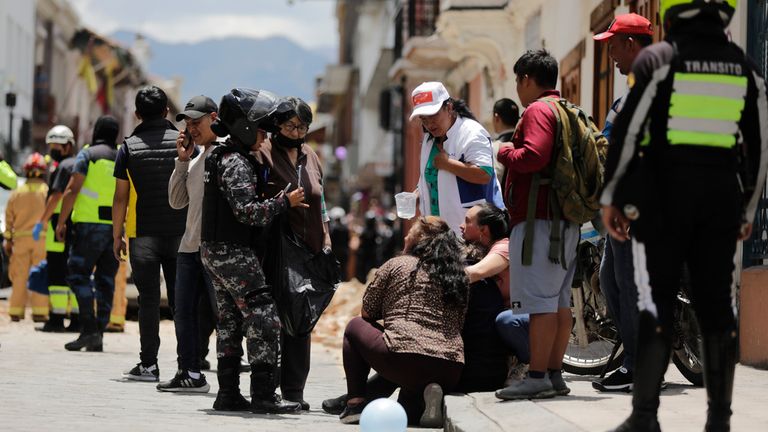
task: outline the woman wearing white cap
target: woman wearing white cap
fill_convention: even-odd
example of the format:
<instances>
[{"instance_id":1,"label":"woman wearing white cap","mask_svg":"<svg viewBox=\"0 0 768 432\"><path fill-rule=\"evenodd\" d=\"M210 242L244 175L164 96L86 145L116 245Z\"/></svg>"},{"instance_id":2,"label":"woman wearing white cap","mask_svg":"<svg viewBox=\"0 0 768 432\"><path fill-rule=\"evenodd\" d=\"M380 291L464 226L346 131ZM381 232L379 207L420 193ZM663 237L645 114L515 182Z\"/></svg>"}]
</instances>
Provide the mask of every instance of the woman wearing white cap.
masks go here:
<instances>
[{"instance_id":1,"label":"woman wearing white cap","mask_svg":"<svg viewBox=\"0 0 768 432\"><path fill-rule=\"evenodd\" d=\"M419 118L425 132L421 148L420 165L420 176L418 185L421 215L441 216L459 236L466 211L474 205L488 201L500 208L504 207L500 186L494 172L492 142L490 135L476 120L463 101L451 98L444 85L439 82L424 82L412 92L413 110L409 119Z\"/></svg>"}]
</instances>

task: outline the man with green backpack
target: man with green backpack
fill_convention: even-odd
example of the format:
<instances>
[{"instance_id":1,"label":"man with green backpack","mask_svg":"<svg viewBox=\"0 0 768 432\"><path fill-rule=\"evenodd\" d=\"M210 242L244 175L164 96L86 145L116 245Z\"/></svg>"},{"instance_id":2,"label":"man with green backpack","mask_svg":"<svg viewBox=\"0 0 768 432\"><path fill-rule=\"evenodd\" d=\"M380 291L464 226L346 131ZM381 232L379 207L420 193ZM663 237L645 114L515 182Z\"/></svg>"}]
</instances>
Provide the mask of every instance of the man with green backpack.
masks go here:
<instances>
[{"instance_id":1,"label":"man with green backpack","mask_svg":"<svg viewBox=\"0 0 768 432\"><path fill-rule=\"evenodd\" d=\"M576 250L579 240L579 225L595 218L599 211L598 193L602 185L602 168L608 143L588 116L578 107L561 98L555 89L558 77L558 63L547 51L527 51L514 66L518 96L525 109L512 141L513 145L500 150L498 159L507 169L507 180L504 186L506 205L510 212L510 303L514 313L530 313L531 367L526 378L496 392L498 398L507 400L544 398L568 394L570 390L562 378L562 362L571 332L572 318L570 308L571 286L575 269Z\"/></svg>"}]
</instances>

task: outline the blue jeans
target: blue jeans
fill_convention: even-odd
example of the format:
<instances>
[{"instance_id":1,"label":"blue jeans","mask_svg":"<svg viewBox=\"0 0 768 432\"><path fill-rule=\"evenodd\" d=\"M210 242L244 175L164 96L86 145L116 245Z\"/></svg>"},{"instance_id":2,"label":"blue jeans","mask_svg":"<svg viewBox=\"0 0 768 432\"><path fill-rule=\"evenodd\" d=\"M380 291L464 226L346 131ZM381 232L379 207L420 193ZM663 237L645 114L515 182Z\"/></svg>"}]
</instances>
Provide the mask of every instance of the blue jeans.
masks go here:
<instances>
[{"instance_id":1,"label":"blue jeans","mask_svg":"<svg viewBox=\"0 0 768 432\"><path fill-rule=\"evenodd\" d=\"M519 362L528 364L530 361L530 344L529 335L530 319L529 314L514 314L512 310L507 310L502 312L497 316L495 321L497 331L502 340L517 358Z\"/></svg>"},{"instance_id":2,"label":"blue jeans","mask_svg":"<svg viewBox=\"0 0 768 432\"><path fill-rule=\"evenodd\" d=\"M114 292L114 281L118 266L112 250L112 225L92 223L77 223L73 226L71 243L67 265L69 273L65 278L78 300L80 316L84 324L89 322L94 316L93 304L95 299L97 303L97 319L98 331L102 331L109 321ZM93 284L90 278L93 273Z\"/></svg>"},{"instance_id":3,"label":"blue jeans","mask_svg":"<svg viewBox=\"0 0 768 432\"><path fill-rule=\"evenodd\" d=\"M638 312L638 294L634 279L634 273L632 247L631 241L620 242L608 237L606 244L599 274L601 290L605 296L609 312L617 327L624 349L624 357L623 366L630 371L634 371Z\"/></svg>"},{"instance_id":4,"label":"blue jeans","mask_svg":"<svg viewBox=\"0 0 768 432\"><path fill-rule=\"evenodd\" d=\"M200 323L199 306L211 308L215 303L215 294L209 277L203 266L199 252L193 253L186 253L178 252L176 266L175 305L174 320L177 343L178 366L180 370L195 371L200 371ZM200 302L201 295L210 302L210 306Z\"/></svg>"},{"instance_id":5,"label":"blue jeans","mask_svg":"<svg viewBox=\"0 0 768 432\"><path fill-rule=\"evenodd\" d=\"M132 271L133 279L138 291L140 343L141 347L140 358L142 365L147 366L156 364L160 344L159 331L161 293L160 292L160 271L161 265L165 281L169 306L173 312L175 287L177 253L181 237L157 237L143 236L129 239L129 255Z\"/></svg>"}]
</instances>

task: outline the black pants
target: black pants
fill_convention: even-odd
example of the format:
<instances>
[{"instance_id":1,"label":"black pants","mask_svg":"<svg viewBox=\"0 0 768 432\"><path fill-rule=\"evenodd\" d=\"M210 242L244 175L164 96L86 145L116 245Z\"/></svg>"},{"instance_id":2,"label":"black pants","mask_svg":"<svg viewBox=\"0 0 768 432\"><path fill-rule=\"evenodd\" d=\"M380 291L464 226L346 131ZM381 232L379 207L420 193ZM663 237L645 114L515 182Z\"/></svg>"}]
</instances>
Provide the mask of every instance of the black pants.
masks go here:
<instances>
[{"instance_id":1,"label":"black pants","mask_svg":"<svg viewBox=\"0 0 768 432\"><path fill-rule=\"evenodd\" d=\"M631 229L639 308L653 313L667 332L671 327L675 298L679 287L683 263L689 266L691 282L691 300L703 334L709 334L736 329L731 290L735 251L741 220L742 197L735 171L727 168L678 165L667 169L660 182L664 187L654 187L657 212L644 210Z\"/></svg>"},{"instance_id":2,"label":"black pants","mask_svg":"<svg viewBox=\"0 0 768 432\"><path fill-rule=\"evenodd\" d=\"M177 343L178 366L180 370L199 371L201 357L202 347L204 347L207 355L208 339L212 331L209 321L202 321L200 307L210 310L215 299L215 293L210 279L202 263L199 252L191 253L184 253L180 252L177 256L177 264L176 287L174 302L175 309L174 320ZM204 341L202 335L207 331ZM205 297L205 301L200 300Z\"/></svg>"},{"instance_id":3,"label":"black pants","mask_svg":"<svg viewBox=\"0 0 768 432\"><path fill-rule=\"evenodd\" d=\"M76 296L80 309L80 315L84 325L84 331L97 329L102 332L109 321L114 291L115 277L119 264L111 250L111 225L92 223L76 223L73 229L73 238L70 248L67 262L68 272L66 279ZM95 316L93 309L95 299L97 308Z\"/></svg>"},{"instance_id":4,"label":"black pants","mask_svg":"<svg viewBox=\"0 0 768 432\"><path fill-rule=\"evenodd\" d=\"M217 322L217 316L215 292L211 286L212 294L201 292L198 299L199 345L199 352L201 361L207 358L210 350L209 347L210 338L216 328Z\"/></svg>"},{"instance_id":5,"label":"black pants","mask_svg":"<svg viewBox=\"0 0 768 432\"><path fill-rule=\"evenodd\" d=\"M141 363L145 366L156 364L160 343L159 330L161 293L160 288L160 269L162 265L166 287L168 303L173 312L175 290L177 253L181 237L150 237L146 236L129 239L129 254L132 271L133 279L138 291L140 343L141 347L140 357Z\"/></svg>"},{"instance_id":6,"label":"black pants","mask_svg":"<svg viewBox=\"0 0 768 432\"><path fill-rule=\"evenodd\" d=\"M284 398L291 401L299 401L304 398L303 394L310 368L311 340L311 335L300 337L293 337L282 330L281 337L281 372L280 381L281 393Z\"/></svg>"}]
</instances>

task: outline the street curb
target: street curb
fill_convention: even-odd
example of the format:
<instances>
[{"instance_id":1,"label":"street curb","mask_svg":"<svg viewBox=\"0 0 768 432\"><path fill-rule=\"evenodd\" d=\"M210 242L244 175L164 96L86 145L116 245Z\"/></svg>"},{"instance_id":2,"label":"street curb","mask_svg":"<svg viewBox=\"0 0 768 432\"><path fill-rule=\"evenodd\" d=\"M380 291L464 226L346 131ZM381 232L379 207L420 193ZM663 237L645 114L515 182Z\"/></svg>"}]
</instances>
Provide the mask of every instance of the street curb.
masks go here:
<instances>
[{"instance_id":1,"label":"street curb","mask_svg":"<svg viewBox=\"0 0 768 432\"><path fill-rule=\"evenodd\" d=\"M445 432L492 432L517 431L524 430L528 432L569 432L581 430L578 426L566 421L545 408L529 400L504 402L497 400L492 392L476 393L464 395L458 394L446 395L445 400Z\"/></svg>"}]
</instances>

